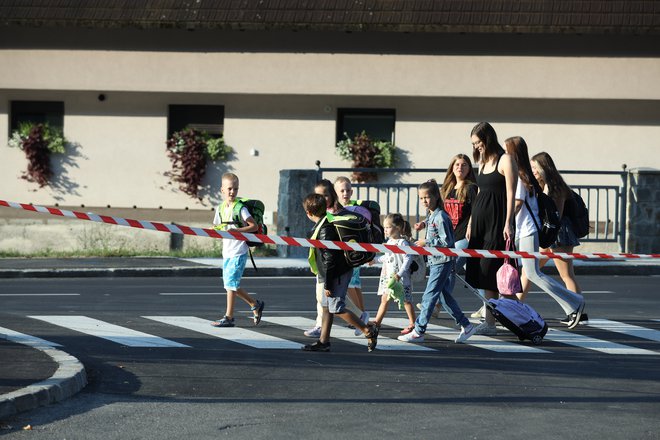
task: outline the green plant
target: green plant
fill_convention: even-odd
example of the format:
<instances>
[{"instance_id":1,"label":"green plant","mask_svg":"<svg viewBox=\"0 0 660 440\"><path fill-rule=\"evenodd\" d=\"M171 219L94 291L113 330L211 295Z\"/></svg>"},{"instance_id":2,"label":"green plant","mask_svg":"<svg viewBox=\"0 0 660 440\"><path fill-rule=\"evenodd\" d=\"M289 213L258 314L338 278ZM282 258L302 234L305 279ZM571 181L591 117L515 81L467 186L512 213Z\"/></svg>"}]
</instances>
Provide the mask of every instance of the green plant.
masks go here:
<instances>
[{"instance_id":1,"label":"green plant","mask_svg":"<svg viewBox=\"0 0 660 440\"><path fill-rule=\"evenodd\" d=\"M175 132L166 143L167 152L172 162L172 171L167 175L180 184L180 189L192 197L197 197L202 180L206 172L206 160L217 161L223 161L227 160L233 149L225 143L223 137L214 137L205 132L190 128L186 128L178 132Z\"/></svg>"},{"instance_id":2,"label":"green plant","mask_svg":"<svg viewBox=\"0 0 660 440\"><path fill-rule=\"evenodd\" d=\"M41 187L47 186L53 174L51 169L50 154L64 154L67 141L60 130L51 127L47 124L36 124L28 122L19 123L19 128L13 132L8 144L10 147L19 148L24 151L28 160L28 165L27 169L21 177L31 182L35 182Z\"/></svg>"},{"instance_id":3,"label":"green plant","mask_svg":"<svg viewBox=\"0 0 660 440\"><path fill-rule=\"evenodd\" d=\"M354 168L392 168L396 163L397 158L396 151L397 147L393 143L385 141L374 141L363 131L352 139L344 132L345 139L338 142L336 146L338 155L343 159L351 161ZM377 174L374 172L354 172L353 175L354 180L361 182L377 180Z\"/></svg>"}]
</instances>

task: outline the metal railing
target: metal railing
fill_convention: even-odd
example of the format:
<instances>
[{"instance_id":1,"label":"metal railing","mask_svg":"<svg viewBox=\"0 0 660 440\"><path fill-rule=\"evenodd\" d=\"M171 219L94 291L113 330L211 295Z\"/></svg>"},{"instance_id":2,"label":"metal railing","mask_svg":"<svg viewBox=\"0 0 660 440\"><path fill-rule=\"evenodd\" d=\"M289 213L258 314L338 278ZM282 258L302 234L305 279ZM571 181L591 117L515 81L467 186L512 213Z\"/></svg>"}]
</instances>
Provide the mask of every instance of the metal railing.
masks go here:
<instances>
[{"instance_id":1,"label":"metal railing","mask_svg":"<svg viewBox=\"0 0 660 440\"><path fill-rule=\"evenodd\" d=\"M585 242L618 243L620 251L625 251L625 241L627 178L626 164L624 164L621 171L602 171L568 170L560 171L569 185L582 197L589 211L591 227L590 233L579 241ZM420 211L420 205L417 199L417 191L418 183L377 182L353 183L355 199L376 200L381 206L382 214L397 212L416 222L425 214ZM326 173L349 176L354 172L371 172L380 175L398 175L431 174L441 185L447 168L417 168L413 169L401 168L380 169L364 168L323 168L317 160L317 171L319 181ZM565 177L570 175L585 176L600 176L619 178L620 182L599 185L593 184L571 184L570 178Z\"/></svg>"}]
</instances>

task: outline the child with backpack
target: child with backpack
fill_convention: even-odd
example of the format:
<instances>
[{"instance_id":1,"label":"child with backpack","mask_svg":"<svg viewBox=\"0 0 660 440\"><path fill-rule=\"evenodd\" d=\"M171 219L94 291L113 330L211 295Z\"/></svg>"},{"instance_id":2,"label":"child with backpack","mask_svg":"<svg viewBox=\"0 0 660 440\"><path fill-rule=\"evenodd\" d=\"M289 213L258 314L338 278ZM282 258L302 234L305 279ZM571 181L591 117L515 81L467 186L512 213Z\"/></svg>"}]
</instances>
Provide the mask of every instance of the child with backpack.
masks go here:
<instances>
[{"instance_id":1,"label":"child with backpack","mask_svg":"<svg viewBox=\"0 0 660 440\"><path fill-rule=\"evenodd\" d=\"M358 308L363 311L359 319L364 322L369 322L369 314L365 308L360 276L360 268L358 267L353 269L353 273L348 290L348 295ZM333 186L341 204L347 209L351 210L354 201L351 198L353 191L350 179L344 176L340 176L336 178ZM363 215L367 216L368 220L372 220L371 216L368 210L364 208L360 211L355 211Z\"/></svg>"},{"instance_id":2,"label":"child with backpack","mask_svg":"<svg viewBox=\"0 0 660 440\"><path fill-rule=\"evenodd\" d=\"M319 294L322 311L322 323L320 335L318 341L304 346L303 351L315 351L326 352L330 350L330 334L335 314L366 336L368 342L368 351L372 352L376 348L379 331L378 327L373 323L365 324L352 312L346 306L345 300L350 279L352 275L352 267L348 263L342 250L332 249L310 248L309 257L310 270L317 275L317 282L316 289ZM308 218L315 223L311 239L339 241L340 237L336 227L329 220L327 211L326 200L323 195L315 194L310 194L303 201L303 207Z\"/></svg>"},{"instance_id":3,"label":"child with backpack","mask_svg":"<svg viewBox=\"0 0 660 440\"><path fill-rule=\"evenodd\" d=\"M399 309L404 308L409 320L409 326L401 330L401 334L405 335L413 331L415 327L415 313L412 303L411 267L413 260L413 256L408 254L385 253L380 256L378 260L382 265L378 288L378 295L382 298L374 322L379 328L386 314L391 297L390 292L394 283L402 283L403 297L399 299ZM387 240L386 244L401 246L411 246L411 232L409 224L400 213L386 215L383 224L384 233Z\"/></svg>"},{"instance_id":4,"label":"child with backpack","mask_svg":"<svg viewBox=\"0 0 660 440\"><path fill-rule=\"evenodd\" d=\"M227 295L226 315L210 324L215 327L234 327L234 305L235 297L239 297L249 305L253 315L254 325L259 325L264 308L264 301L253 299L240 285L241 278L246 264L249 250L247 242L233 239L223 239L223 268L222 275ZM226 173L222 175L221 191L223 202L217 207L213 222L214 226L243 233L253 233L258 231L258 226L246 207L237 208L240 203L237 199L239 180L234 173ZM239 211L236 219L235 210Z\"/></svg>"},{"instance_id":5,"label":"child with backpack","mask_svg":"<svg viewBox=\"0 0 660 440\"><path fill-rule=\"evenodd\" d=\"M429 273L426 289L421 300L422 308L415 322L414 328L410 333L399 336L398 339L405 342L423 342L425 332L435 306L439 299L444 305L461 329L459 336L455 339L455 343L463 343L473 335L476 329L465 316L452 295L455 278L455 258L442 255L433 255L428 257ZM422 204L427 211L428 217L424 223L426 228L426 238L415 243L418 246L426 246L453 247L455 242L451 220L444 210L437 181L432 179L419 185L418 192L419 198ZM421 222L414 225L416 230L423 230L424 226Z\"/></svg>"},{"instance_id":6,"label":"child with backpack","mask_svg":"<svg viewBox=\"0 0 660 440\"><path fill-rule=\"evenodd\" d=\"M515 242L518 250L528 252L537 252L539 248L539 236L540 222L538 218L539 212L537 195L542 191L532 172L526 143L522 137L513 137L505 140L505 147L508 154L512 156L518 167L519 175L515 196L516 228ZM523 273L527 279L535 284L554 299L562 308L567 315L567 324L569 329L575 328L579 323L585 307L584 297L567 289L551 277L541 272L538 259L522 259Z\"/></svg>"}]
</instances>

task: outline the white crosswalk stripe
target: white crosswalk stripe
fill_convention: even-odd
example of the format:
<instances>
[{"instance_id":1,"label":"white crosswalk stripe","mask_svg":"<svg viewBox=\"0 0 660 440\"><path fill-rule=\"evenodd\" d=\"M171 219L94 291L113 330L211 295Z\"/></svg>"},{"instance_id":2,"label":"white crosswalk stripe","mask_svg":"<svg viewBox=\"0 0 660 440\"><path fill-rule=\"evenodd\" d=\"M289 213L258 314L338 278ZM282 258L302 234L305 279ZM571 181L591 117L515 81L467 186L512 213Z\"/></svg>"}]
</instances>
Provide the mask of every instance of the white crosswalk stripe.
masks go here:
<instances>
[{"instance_id":1,"label":"white crosswalk stripe","mask_svg":"<svg viewBox=\"0 0 660 440\"><path fill-rule=\"evenodd\" d=\"M216 328L210 325L212 321L207 320L191 316L142 316L144 318L201 333L232 342L260 349L301 349L301 344L262 333L238 327Z\"/></svg>"},{"instance_id":2,"label":"white crosswalk stripe","mask_svg":"<svg viewBox=\"0 0 660 440\"><path fill-rule=\"evenodd\" d=\"M189 346L145 333L133 330L88 317L82 316L74 316L34 315L29 317L83 333L105 339L125 346L134 347L189 347Z\"/></svg>"},{"instance_id":3,"label":"white crosswalk stripe","mask_svg":"<svg viewBox=\"0 0 660 440\"><path fill-rule=\"evenodd\" d=\"M390 351L394 350L405 351L435 351L431 348L419 345L405 343L397 340L380 336L378 339L377 350L386 350ZM290 317L265 317L261 319L264 321L285 326L293 327L303 331L315 326L315 321L311 319L300 317L292 316ZM342 326L334 325L331 332L331 339L338 339L367 347L367 340L363 335L355 336L354 330ZM336 321L342 321L335 317Z\"/></svg>"},{"instance_id":4,"label":"white crosswalk stripe","mask_svg":"<svg viewBox=\"0 0 660 440\"><path fill-rule=\"evenodd\" d=\"M29 335L9 329L4 327L0 327L0 339L3 339L4 334L5 335L10 338L14 341L19 342L25 345L36 346L40 346L61 347L61 345L54 342L49 341L33 336Z\"/></svg>"},{"instance_id":5,"label":"white crosswalk stripe","mask_svg":"<svg viewBox=\"0 0 660 440\"><path fill-rule=\"evenodd\" d=\"M548 353L548 351L532 346L519 343L513 343L499 340L492 337L476 335L467 340L466 344L479 348L497 352L510 353ZM434 336L446 340L453 342L459 334L458 330L433 324L427 324L426 335ZM386 318L383 320L383 324L402 328L408 326L409 322L407 319L399 318Z\"/></svg>"},{"instance_id":6,"label":"white crosswalk stripe","mask_svg":"<svg viewBox=\"0 0 660 440\"><path fill-rule=\"evenodd\" d=\"M586 336L578 333L573 333L550 328L544 339L560 343L574 346L609 354L626 355L658 355L659 353L649 350L629 346Z\"/></svg>"},{"instance_id":7,"label":"white crosswalk stripe","mask_svg":"<svg viewBox=\"0 0 660 440\"><path fill-rule=\"evenodd\" d=\"M589 319L587 326L594 327L605 330L615 332L653 341L660 342L660 331L635 325L633 325L605 319Z\"/></svg>"}]
</instances>

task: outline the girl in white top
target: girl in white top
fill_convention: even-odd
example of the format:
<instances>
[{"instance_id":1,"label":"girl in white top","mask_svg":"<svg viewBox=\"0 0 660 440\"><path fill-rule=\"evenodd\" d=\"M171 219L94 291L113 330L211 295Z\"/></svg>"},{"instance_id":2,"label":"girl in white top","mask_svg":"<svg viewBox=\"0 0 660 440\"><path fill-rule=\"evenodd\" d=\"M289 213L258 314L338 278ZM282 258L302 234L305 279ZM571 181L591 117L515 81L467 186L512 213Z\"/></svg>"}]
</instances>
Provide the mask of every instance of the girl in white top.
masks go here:
<instances>
[{"instance_id":1,"label":"girl in white top","mask_svg":"<svg viewBox=\"0 0 660 440\"><path fill-rule=\"evenodd\" d=\"M380 327L388 308L389 298L388 291L388 285L393 277L402 283L404 291L404 307L409 320L409 326L402 330L400 334L407 334L413 331L416 317L412 302L411 266L413 259L412 255L405 254L385 253L377 260L382 264L382 268L379 281L378 294L381 298L380 305L374 323ZM383 221L383 229L385 237L388 239L386 244L402 246L411 246L409 237L411 232L409 223L404 220L401 214L388 214Z\"/></svg>"},{"instance_id":2,"label":"girl in white top","mask_svg":"<svg viewBox=\"0 0 660 440\"><path fill-rule=\"evenodd\" d=\"M539 246L538 233L534 219L540 224L538 212L538 204L536 194L542 192L532 172L528 155L527 146L523 138L519 137L511 137L504 142L507 153L513 157L517 164L519 172L519 177L515 194L516 229L515 240L516 246L519 251L532 252L538 252ZM523 272L529 280L553 298L564 310L570 318L568 325L570 329L578 325L585 304L583 296L570 291L554 279L540 271L538 259L522 258Z\"/></svg>"}]
</instances>

